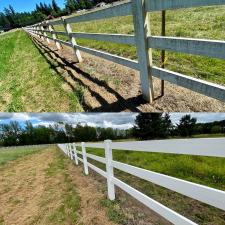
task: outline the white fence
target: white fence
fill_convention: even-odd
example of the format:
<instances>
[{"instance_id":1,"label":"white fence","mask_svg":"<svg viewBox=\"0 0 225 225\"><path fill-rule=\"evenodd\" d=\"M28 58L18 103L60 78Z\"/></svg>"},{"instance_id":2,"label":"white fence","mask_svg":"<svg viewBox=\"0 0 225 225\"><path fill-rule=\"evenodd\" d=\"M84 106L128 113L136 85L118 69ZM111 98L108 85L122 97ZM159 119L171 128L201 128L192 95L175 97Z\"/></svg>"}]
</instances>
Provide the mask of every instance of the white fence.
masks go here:
<instances>
[{"instance_id":1,"label":"white fence","mask_svg":"<svg viewBox=\"0 0 225 225\"><path fill-rule=\"evenodd\" d=\"M168 37L164 36L165 26L165 11L183 8L194 7L218 5L225 5L225 0L133 0L111 7L81 15L67 18L63 18L53 21L47 21L24 28L30 35L37 35L43 39L54 41L59 50L62 44L73 48L75 53L76 60L81 63L82 59L79 50L111 61L131 68L140 72L141 84L143 96L147 101L152 102L154 99L154 92L152 80L153 76L162 80L162 88L164 88L164 80L177 85L190 89L194 91L225 102L225 87L220 85L198 79L168 70L164 68L164 62L162 62L162 68L154 66L152 62L152 53L151 49L158 49L162 50L162 61L165 60L165 50L203 56L225 59L225 41L186 38ZM70 25L72 23L76 23L104 19L121 16L126 16L133 15L134 31L134 35L114 34L87 33L73 32ZM138 61L132 60L114 55L104 52L78 45L75 38L80 38L105 41L132 45L136 46L138 55ZM163 26L162 29L163 36L151 36L151 24L149 18L149 12L162 11L164 14L162 21ZM54 31L54 25L64 25L65 32ZM70 41L68 42L60 40L56 35L63 35L68 37ZM47 36L48 32L52 37Z\"/></svg>"},{"instance_id":2,"label":"white fence","mask_svg":"<svg viewBox=\"0 0 225 225\"><path fill-rule=\"evenodd\" d=\"M210 205L220 209L225 210L225 192L223 191L169 176L143 169L113 160L113 150L121 150L149 152L154 152L178 154L194 155L216 157L225 157L225 138L210 139L187 139L169 140L151 141L129 142L113 142L108 140L103 143L59 144L59 148L74 161L78 165L79 161L83 163L84 169L84 173L88 176L90 168L107 179L108 197L111 200L115 200L115 185L169 221L174 224L181 225L192 225L196 224L188 219L165 206L137 190L120 180L114 176L114 168L135 176L158 185ZM86 147L91 148L105 148L105 157L100 157L86 152ZM106 165L106 171L103 170L88 162L88 158ZM78 151L76 147L81 147L82 151Z\"/></svg>"}]
</instances>

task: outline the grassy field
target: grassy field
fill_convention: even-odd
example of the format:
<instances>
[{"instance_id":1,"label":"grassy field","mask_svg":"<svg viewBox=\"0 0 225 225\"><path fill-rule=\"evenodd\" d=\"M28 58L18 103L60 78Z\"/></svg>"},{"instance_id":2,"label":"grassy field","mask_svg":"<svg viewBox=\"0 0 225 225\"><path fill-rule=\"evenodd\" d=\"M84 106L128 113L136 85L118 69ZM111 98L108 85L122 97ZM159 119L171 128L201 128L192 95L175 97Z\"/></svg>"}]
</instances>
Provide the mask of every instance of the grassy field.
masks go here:
<instances>
[{"instance_id":1,"label":"grassy field","mask_svg":"<svg viewBox=\"0 0 225 225\"><path fill-rule=\"evenodd\" d=\"M0 209L0 225L16 223L21 224L73 224L77 222L78 216L77 212L80 205L80 199L76 192L75 187L72 183L71 179L68 174L68 170L66 165L68 162L66 158L55 148L40 147L22 148L23 147L6 150L0 150L0 164L1 182L0 186L1 200L1 206L5 206L5 209ZM22 212L21 205L24 208L30 207L27 212ZM8 166L7 162L11 161L16 159L15 163ZM8 196L8 201L4 201L4 195ZM18 211L22 214L17 219ZM22 187L18 193L18 186ZM32 191L36 194L32 198ZM31 208L35 206L35 211ZM45 156L49 157L47 161ZM16 170L16 172L11 172Z\"/></svg>"},{"instance_id":2,"label":"grassy field","mask_svg":"<svg viewBox=\"0 0 225 225\"><path fill-rule=\"evenodd\" d=\"M63 153L55 146L44 146L40 147L31 147L27 148L21 147L0 150L0 200L1 204L0 211L0 225L14 224L21 225L41 225L46 224L50 225L93 224L98 224L113 225L104 212L105 208L100 205L100 200L104 200L104 195L98 192L92 182L88 181L88 178L82 174L80 170L74 166L70 159L65 157Z\"/></svg>"},{"instance_id":3,"label":"grassy field","mask_svg":"<svg viewBox=\"0 0 225 225\"><path fill-rule=\"evenodd\" d=\"M208 157L194 156L181 155L139 152L121 151L114 151L113 155L115 160L146 169L168 175L186 180L205 185L222 190L225 190L225 159ZM154 199L160 202L200 224L216 224L220 225L224 224L224 212L213 207L208 206L192 199L183 196L179 194L153 184L149 182L146 182L133 176L129 175L118 170L115 171L116 176L125 181L132 186L143 192ZM115 206L106 201L106 205L116 222L126 220L126 216L122 216L117 204ZM88 149L88 152L101 156L104 156L104 151L101 149ZM91 160L91 162L104 169L104 166Z\"/></svg>"},{"instance_id":4,"label":"grassy field","mask_svg":"<svg viewBox=\"0 0 225 225\"><path fill-rule=\"evenodd\" d=\"M44 148L44 147L20 147L16 148L4 148L0 149L0 166L4 165L10 161L13 161L21 157L39 152L40 150Z\"/></svg>"},{"instance_id":5,"label":"grassy field","mask_svg":"<svg viewBox=\"0 0 225 225\"><path fill-rule=\"evenodd\" d=\"M66 87L64 82L49 63L45 59L34 46L32 42L24 32L19 30L19 31L12 32L0 36L0 80L0 110L10 112L41 112L45 111L46 112L83 111L78 99L74 93Z\"/></svg>"},{"instance_id":6,"label":"grassy field","mask_svg":"<svg viewBox=\"0 0 225 225\"><path fill-rule=\"evenodd\" d=\"M186 37L210 39L224 40L225 34L225 6L220 6L218 7L203 7L171 11L167 11L166 20L166 36ZM166 57L166 68L171 70L218 83L225 84L225 67L224 60L222 60L179 53L167 52ZM127 16L125 17L120 17L104 20L73 24L73 31L76 32L118 33L125 34L133 34L134 30L131 16ZM83 39L78 39L78 44L106 51L115 54L133 59L137 59L136 51L135 47L119 44L113 44L113 43ZM152 35L160 35L161 23L161 17L160 13L151 13L151 28ZM154 49L153 54L154 64L160 66L160 51ZM56 30L64 30L62 26L57 26Z\"/></svg>"}]
</instances>

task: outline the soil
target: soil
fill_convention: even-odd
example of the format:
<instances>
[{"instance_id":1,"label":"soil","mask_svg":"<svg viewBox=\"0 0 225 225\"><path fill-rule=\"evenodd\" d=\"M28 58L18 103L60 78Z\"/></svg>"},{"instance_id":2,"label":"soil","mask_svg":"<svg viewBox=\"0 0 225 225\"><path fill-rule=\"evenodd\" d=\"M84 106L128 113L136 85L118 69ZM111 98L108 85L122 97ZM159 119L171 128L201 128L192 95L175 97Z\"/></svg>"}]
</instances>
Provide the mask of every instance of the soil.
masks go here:
<instances>
[{"instance_id":1,"label":"soil","mask_svg":"<svg viewBox=\"0 0 225 225\"><path fill-rule=\"evenodd\" d=\"M46 176L46 170L56 157L56 151L60 151L53 148L49 148L39 153L24 157L8 164L0 169L0 224L5 225L22 225L41 224L45 225L49 223L47 219L53 210L54 211L61 203L61 190L60 188L64 179L60 174L52 177ZM96 225L111 225L116 224L108 220L105 208L101 207L99 203L103 196L103 194L98 191L92 182L83 175L72 163L68 163L68 171L74 183L76 190L80 197L80 208L78 214L78 222L75 224ZM71 225L70 221L62 224L66 225Z\"/></svg>"},{"instance_id":2,"label":"soil","mask_svg":"<svg viewBox=\"0 0 225 225\"><path fill-rule=\"evenodd\" d=\"M79 86L83 88L84 92L81 97L81 102L85 111L96 112L119 112L124 111L131 112L225 112L225 104L219 101L194 92L184 88L165 82L165 95L160 98L161 84L161 80L154 78L154 87L156 98L153 104L149 104L142 98L140 86L140 78L138 73L134 70L124 67L103 59L81 52L83 59L83 63L76 63L74 60L74 53L72 49L68 47L64 47L60 50L56 50L55 43L47 44L47 42L35 37L32 38L36 46L42 54L51 65L51 66L62 78L65 82L64 88L67 90L69 89L77 93L77 87Z\"/></svg>"}]
</instances>

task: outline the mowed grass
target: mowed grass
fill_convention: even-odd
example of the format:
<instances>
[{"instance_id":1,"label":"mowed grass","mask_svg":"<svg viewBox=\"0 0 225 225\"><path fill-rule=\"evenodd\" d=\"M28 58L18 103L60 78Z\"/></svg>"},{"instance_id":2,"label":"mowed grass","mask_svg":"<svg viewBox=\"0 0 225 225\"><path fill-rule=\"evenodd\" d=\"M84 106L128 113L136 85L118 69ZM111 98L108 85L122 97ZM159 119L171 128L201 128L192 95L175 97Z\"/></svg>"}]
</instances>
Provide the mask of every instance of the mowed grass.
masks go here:
<instances>
[{"instance_id":1,"label":"mowed grass","mask_svg":"<svg viewBox=\"0 0 225 225\"><path fill-rule=\"evenodd\" d=\"M63 224L67 225L72 224L78 224L80 205L80 198L76 190L76 187L71 178L69 166L72 162L67 158L54 146L49 147L45 146L41 147L31 147L27 148L21 147L9 150L0 150L0 181L0 198L1 202L0 217L0 224L16 224L20 225L25 224L45 224L54 225ZM16 160L14 163L6 164L12 160Z\"/></svg>"},{"instance_id":2,"label":"mowed grass","mask_svg":"<svg viewBox=\"0 0 225 225\"><path fill-rule=\"evenodd\" d=\"M113 150L113 156L114 160L132 165L149 170L179 178L225 191L225 159L221 158L207 157L182 155L154 153L138 152ZM224 212L215 208L199 202L192 199L171 191L149 182L143 180L118 170L115 170L115 175L132 186L143 192L152 198L171 208L179 213L200 224L216 224L220 225L224 224ZM87 152L100 156L104 156L104 150L100 149L95 149L88 148ZM120 212L116 210L117 206L114 207L114 215L118 221L117 214L121 217ZM105 170L105 166L92 160L91 160L90 161ZM113 205L107 203L110 212L112 211Z\"/></svg>"},{"instance_id":3,"label":"mowed grass","mask_svg":"<svg viewBox=\"0 0 225 225\"><path fill-rule=\"evenodd\" d=\"M204 7L176 10L170 10L166 12L166 36L184 37L210 39L221 40L225 40L225 6L220 6L216 7ZM170 52L166 52L166 59L165 68L188 75L222 84L225 84L225 65L224 60L178 53ZM94 21L83 23L72 24L73 32L107 33L134 34L134 29L131 15L125 17L118 17L104 20ZM78 44L105 51L132 59L137 59L136 48L132 46L107 42L97 41L85 39L77 39ZM161 12L156 13L151 13L150 19L152 35L161 35ZM160 50L153 50L153 60L155 65L160 66ZM56 30L64 30L62 26L57 26Z\"/></svg>"},{"instance_id":4,"label":"mowed grass","mask_svg":"<svg viewBox=\"0 0 225 225\"><path fill-rule=\"evenodd\" d=\"M8 148L4 148L0 149L0 166L4 165L9 162L25 156L28 155L36 153L45 148L43 147L39 146L41 147L26 147Z\"/></svg>"},{"instance_id":5,"label":"mowed grass","mask_svg":"<svg viewBox=\"0 0 225 225\"><path fill-rule=\"evenodd\" d=\"M54 71L52 67L39 52L26 33L20 30L0 36L0 110L10 112L19 112L23 111L30 112L38 112L49 111L53 112L76 111L83 111L77 96L69 88L65 87L65 83L62 79L61 76Z\"/></svg>"}]
</instances>

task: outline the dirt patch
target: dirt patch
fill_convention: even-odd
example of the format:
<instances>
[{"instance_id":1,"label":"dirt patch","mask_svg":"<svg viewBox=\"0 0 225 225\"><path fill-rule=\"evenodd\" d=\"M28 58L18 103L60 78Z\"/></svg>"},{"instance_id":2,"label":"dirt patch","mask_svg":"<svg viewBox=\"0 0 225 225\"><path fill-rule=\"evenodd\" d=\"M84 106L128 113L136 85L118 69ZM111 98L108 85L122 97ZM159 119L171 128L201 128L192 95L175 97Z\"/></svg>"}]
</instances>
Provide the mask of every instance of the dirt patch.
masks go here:
<instances>
[{"instance_id":1,"label":"dirt patch","mask_svg":"<svg viewBox=\"0 0 225 225\"><path fill-rule=\"evenodd\" d=\"M90 177L83 174L82 169L81 167L75 167L72 163L69 167L70 174L73 181L77 188L77 191L81 197L81 203L80 214L82 215L79 220L78 224L93 225L112 225L116 223L114 223L109 221L109 220L106 214L106 210L100 205L100 201L105 198L104 194L98 190L96 185Z\"/></svg>"},{"instance_id":2,"label":"dirt patch","mask_svg":"<svg viewBox=\"0 0 225 225\"><path fill-rule=\"evenodd\" d=\"M220 112L225 111L225 104L221 102L178 86L165 82L165 96L157 98L160 94L160 80L154 78L154 88L156 94L156 99L153 104L149 104L142 100L139 75L135 70L130 69L82 52L82 54L84 61L81 63L75 63L73 55L74 53L72 49L65 47L59 51L56 49L54 44L47 45L47 43L37 38L33 38L34 41L37 48L42 49L43 53L47 60L52 60L58 64L54 67L58 73L65 81L72 91L76 91L76 86L81 86L84 90L84 95L82 96L83 106L86 111L92 111L96 112L100 111L109 112L132 111L151 112L196 112L201 111Z\"/></svg>"},{"instance_id":3,"label":"dirt patch","mask_svg":"<svg viewBox=\"0 0 225 225\"><path fill-rule=\"evenodd\" d=\"M0 171L0 200L1 204L0 211L0 215L4 220L4 225L14 225L12 224L23 225L30 224L34 215L36 215L39 209L38 203L40 200L45 187L45 179L44 170L46 169L53 158L52 156L53 152L51 151L46 151L41 153L19 159L14 162L10 163L2 169ZM48 158L48 160L45 159Z\"/></svg>"},{"instance_id":4,"label":"dirt patch","mask_svg":"<svg viewBox=\"0 0 225 225\"><path fill-rule=\"evenodd\" d=\"M69 159L65 159L63 155L59 152L58 148L51 147L36 154L30 155L9 163L0 168L0 225L31 225L35 224L44 225L51 225L59 224L70 225L74 224L97 225L114 225L108 219L105 209L100 205L99 200L104 197L89 180L78 170Z\"/></svg>"}]
</instances>

